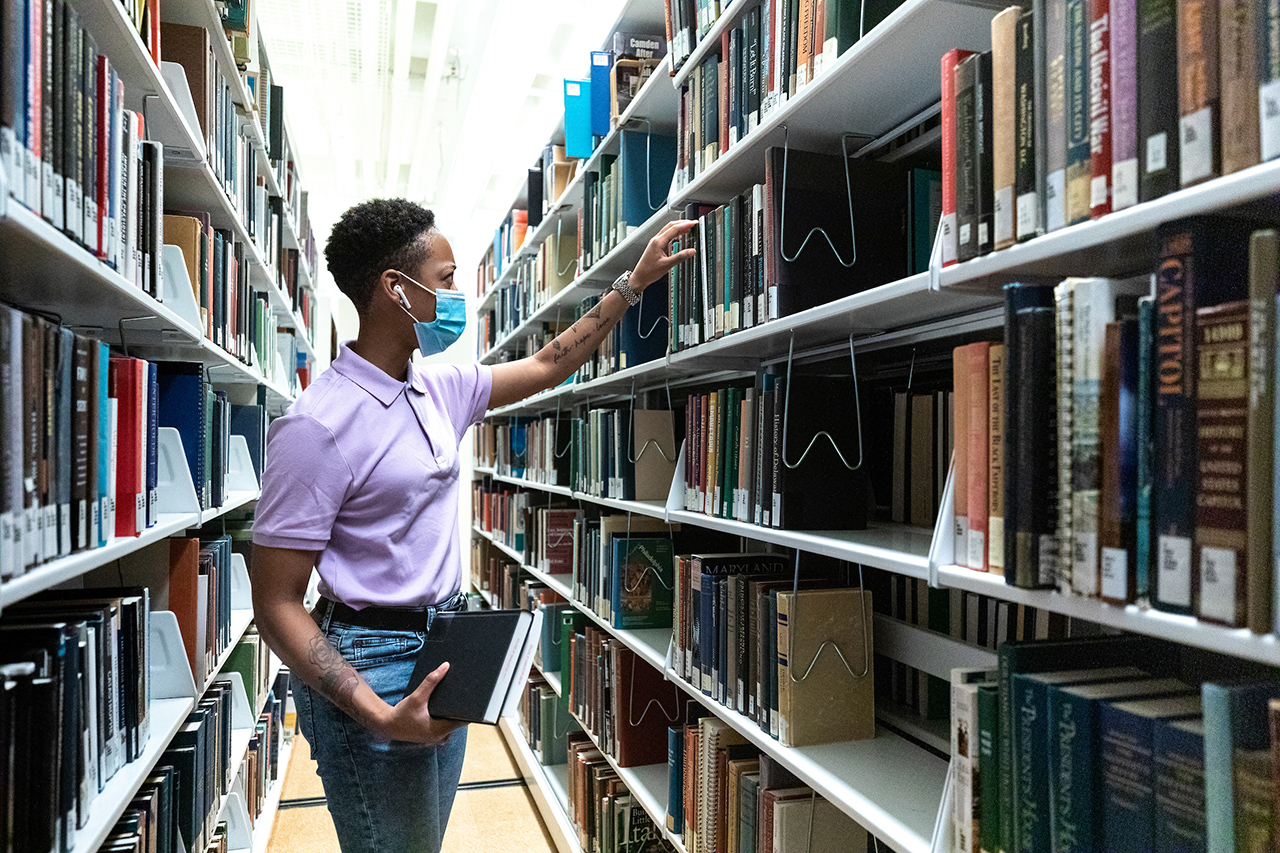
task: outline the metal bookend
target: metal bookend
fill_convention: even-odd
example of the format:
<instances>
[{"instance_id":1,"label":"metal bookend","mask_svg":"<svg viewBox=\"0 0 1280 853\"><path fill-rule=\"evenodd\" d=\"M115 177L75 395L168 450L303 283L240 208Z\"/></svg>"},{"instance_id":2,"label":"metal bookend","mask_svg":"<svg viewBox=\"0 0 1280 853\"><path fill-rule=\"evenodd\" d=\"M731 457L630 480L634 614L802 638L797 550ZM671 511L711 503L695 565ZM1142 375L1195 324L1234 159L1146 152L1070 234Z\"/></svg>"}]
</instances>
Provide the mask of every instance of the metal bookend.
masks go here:
<instances>
[{"instance_id":1,"label":"metal bookend","mask_svg":"<svg viewBox=\"0 0 1280 853\"><path fill-rule=\"evenodd\" d=\"M157 505L164 507L167 513L201 513L201 508L191 473L188 466L180 433L175 427L159 427L157 435Z\"/></svg>"},{"instance_id":2,"label":"metal bookend","mask_svg":"<svg viewBox=\"0 0 1280 853\"><path fill-rule=\"evenodd\" d=\"M149 659L148 675L153 699L188 698L194 700L197 696L196 686L178 624L176 615L170 611L154 611L150 617L149 640Z\"/></svg>"},{"instance_id":3,"label":"metal bookend","mask_svg":"<svg viewBox=\"0 0 1280 853\"><path fill-rule=\"evenodd\" d=\"M778 248L784 261L793 262L799 257L812 237L817 234L826 240L838 262L845 268L852 268L857 261L856 232L854 224L852 192L848 165L849 159L847 148L848 138L859 134L845 133L841 135L842 161L846 179L846 189L851 231L851 242L852 258L846 262L842 257L828 233L822 227L816 227L810 230L795 253L789 256L785 248L785 227L789 149L789 128L783 124L784 136L784 155L781 196Z\"/></svg>"},{"instance_id":4,"label":"metal bookend","mask_svg":"<svg viewBox=\"0 0 1280 853\"><path fill-rule=\"evenodd\" d=\"M789 402L792 384L791 379L795 334L793 329L790 339L787 362L786 385L784 400L783 427L783 447L782 462L789 469L795 469L801 465L820 437L827 437L842 464L850 471L861 470L864 460L860 407L860 396L852 332L849 337L849 348L851 364L851 371L854 384L854 396L858 442L858 461L856 465L850 465L833 437L825 430L817 432L810 440L800 458L793 463L787 459L789 415Z\"/></svg>"},{"instance_id":5,"label":"metal bookend","mask_svg":"<svg viewBox=\"0 0 1280 853\"><path fill-rule=\"evenodd\" d=\"M627 436L625 448L629 462L633 465L639 461L650 446L654 446L666 462L674 462L674 457L668 456L656 439L649 439L633 459L629 448L633 445L634 423L635 380L633 376L631 387L631 404L628 409L629 413L627 425ZM668 403L670 412L670 395L668 386Z\"/></svg>"},{"instance_id":6,"label":"metal bookend","mask_svg":"<svg viewBox=\"0 0 1280 853\"><path fill-rule=\"evenodd\" d=\"M860 679L868 675L870 664L869 650L870 642L866 596L862 564L859 563L859 595L862 612L863 647L864 665L862 673L855 673L842 651L838 642L828 639L823 641L811 659L803 675L797 678L794 673L797 667L793 665L788 666L788 676L793 683L800 683L807 679L823 651L829 648L833 649L853 679ZM793 634L795 625L798 620L799 599L798 590L800 554L797 550L792 592L795 597L795 612L788 615L787 626L789 646L788 658L794 665L795 657Z\"/></svg>"},{"instance_id":7,"label":"metal bookend","mask_svg":"<svg viewBox=\"0 0 1280 853\"><path fill-rule=\"evenodd\" d=\"M646 202L648 207L651 212L656 212L666 206L665 201L658 206L654 206L652 202L652 183L651 179L652 175L651 162L651 141L652 133L650 120L646 118L633 117L628 121L643 122L646 126Z\"/></svg>"},{"instance_id":8,"label":"metal bookend","mask_svg":"<svg viewBox=\"0 0 1280 853\"><path fill-rule=\"evenodd\" d=\"M629 692L628 720L632 728L639 726L653 707L656 705L668 722L677 722L679 718L679 711L678 702L675 717L668 713L657 698L650 699L640 716L639 720L634 719L634 689L635 671L638 655L633 652L631 656L632 665Z\"/></svg>"}]
</instances>

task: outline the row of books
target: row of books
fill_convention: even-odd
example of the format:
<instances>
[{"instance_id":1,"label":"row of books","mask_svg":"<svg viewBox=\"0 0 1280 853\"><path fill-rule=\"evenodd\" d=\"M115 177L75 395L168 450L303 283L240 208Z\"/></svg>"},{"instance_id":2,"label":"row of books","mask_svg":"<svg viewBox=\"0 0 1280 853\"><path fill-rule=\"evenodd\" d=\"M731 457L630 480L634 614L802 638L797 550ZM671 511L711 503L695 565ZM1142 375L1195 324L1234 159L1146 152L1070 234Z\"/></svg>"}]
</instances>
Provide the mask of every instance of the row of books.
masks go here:
<instances>
[{"instance_id":1,"label":"row of books","mask_svg":"<svg viewBox=\"0 0 1280 853\"><path fill-rule=\"evenodd\" d=\"M256 825L264 809L269 789L273 783L280 783L280 759L287 723L285 716L291 687L291 673L286 669L281 669L272 683L262 711L257 720L238 776L244 783L246 805L251 823Z\"/></svg>"},{"instance_id":2,"label":"row of books","mask_svg":"<svg viewBox=\"0 0 1280 853\"><path fill-rule=\"evenodd\" d=\"M478 466L492 469L506 476L526 479L533 482L551 485L566 485L568 481L568 455L560 453L555 444L558 428L567 426L567 421L545 418L514 418L507 420L490 419L476 425L473 431L473 461Z\"/></svg>"},{"instance_id":3,"label":"row of books","mask_svg":"<svg viewBox=\"0 0 1280 853\"><path fill-rule=\"evenodd\" d=\"M480 530L492 535L494 540L519 553L524 553L526 549L526 525L531 496L528 492L518 491L508 486L490 487L478 479L472 486L472 516Z\"/></svg>"},{"instance_id":4,"label":"row of books","mask_svg":"<svg viewBox=\"0 0 1280 853\"><path fill-rule=\"evenodd\" d=\"M765 154L765 180L720 206L689 204L684 211L685 218L698 221L699 228L685 237L680 248L697 248L697 256L674 267L668 277L671 349L683 350L771 320L790 315L927 269L938 213L933 198L942 176L931 164L889 163L772 147ZM812 240L814 228L827 240Z\"/></svg>"},{"instance_id":5,"label":"row of books","mask_svg":"<svg viewBox=\"0 0 1280 853\"><path fill-rule=\"evenodd\" d=\"M570 227L560 229L543 241L535 255L513 261L517 268L510 281L495 293L492 308L480 317L480 329L477 337L478 355L482 356L501 338L511 333L550 299L570 284L578 275L578 249L576 228ZM561 317L569 316L563 309L559 309Z\"/></svg>"},{"instance_id":6,"label":"row of books","mask_svg":"<svg viewBox=\"0 0 1280 853\"><path fill-rule=\"evenodd\" d=\"M954 263L1126 207L1269 160L1280 154L1270 109L1276 99L1270 34L1278 13L1266 4L1247 0L1220 3L1165 0L1136 7L1078 0L1056 0L1028 8L1012 6L992 19L991 51L979 54L954 49L942 59L944 159L944 263Z\"/></svg>"},{"instance_id":7,"label":"row of books","mask_svg":"<svg viewBox=\"0 0 1280 853\"><path fill-rule=\"evenodd\" d=\"M568 767L568 815L577 831L577 841L583 848L601 853L623 853L642 849L648 853L673 853L674 848L663 836L660 827L654 823L637 798L627 787L584 732L572 732L565 737Z\"/></svg>"},{"instance_id":8,"label":"row of books","mask_svg":"<svg viewBox=\"0 0 1280 853\"><path fill-rule=\"evenodd\" d=\"M542 675L532 672L525 691L521 698L520 716L528 745L544 766L563 764L567 762L567 736L573 732L580 731L580 727L569 713L565 704Z\"/></svg>"},{"instance_id":9,"label":"row of books","mask_svg":"<svg viewBox=\"0 0 1280 853\"><path fill-rule=\"evenodd\" d=\"M578 211L578 237L581 270L588 269L639 228L657 212L665 208L676 157L676 142L674 138L650 132L623 129L619 134L619 154L601 154L594 170L587 170L583 176L583 202Z\"/></svg>"},{"instance_id":10,"label":"row of books","mask_svg":"<svg viewBox=\"0 0 1280 853\"><path fill-rule=\"evenodd\" d=\"M111 356L106 344L74 333L34 315L3 308L0 312L0 339L4 377L0 438L8 460L0 469L0 514L4 536L0 574L7 579L43 562L106 544L113 536L135 536L156 523L161 508L157 497L158 428L177 427L202 509L222 505L225 499L231 433L240 434L260 454L265 442L265 413L261 406L233 406L205 380L203 365Z\"/></svg>"},{"instance_id":11,"label":"row of books","mask_svg":"<svg viewBox=\"0 0 1280 853\"><path fill-rule=\"evenodd\" d=\"M680 526L669 527L659 519L621 515L604 515L597 519L579 518L574 520L573 535L574 552L571 587L575 600L617 629L668 628L672 621L672 587L674 575L675 543L672 536Z\"/></svg>"},{"instance_id":12,"label":"row of books","mask_svg":"<svg viewBox=\"0 0 1280 853\"><path fill-rule=\"evenodd\" d=\"M682 836L689 853L807 853L843 851L862 853L881 846L858 824L775 760L764 754L724 721L708 714L695 702L686 703L682 721L668 729L668 759L669 781L667 828Z\"/></svg>"},{"instance_id":13,"label":"row of books","mask_svg":"<svg viewBox=\"0 0 1280 853\"><path fill-rule=\"evenodd\" d=\"M149 632L149 591L145 588L88 589L43 593L8 606L0 630L0 755L9 771L0 781L0 842L16 853L46 853L73 847L77 831L87 823L93 801L122 767L140 758L148 740L150 723Z\"/></svg>"},{"instance_id":14,"label":"row of books","mask_svg":"<svg viewBox=\"0 0 1280 853\"><path fill-rule=\"evenodd\" d=\"M475 589L491 596L493 606L501 608L515 608L520 585L521 565L493 547L484 539L474 539L472 543L471 566L471 576L472 584Z\"/></svg>"},{"instance_id":15,"label":"row of books","mask_svg":"<svg viewBox=\"0 0 1280 853\"><path fill-rule=\"evenodd\" d=\"M1280 240L1274 230L1251 231L1238 223L1202 219L1168 223L1159 229L1160 266L1152 280L1070 279L1057 286L1008 285L1004 352L980 344L976 361L1004 358L1004 383L980 382L981 364L957 394L957 554L968 554L968 565L981 569L983 510L993 504L990 483L1003 483L1003 567L1006 581L1022 586L1050 586L1119 604L1148 599L1157 607L1263 633L1273 630L1273 461L1276 296L1280 277ZM961 419L965 395L994 398L988 407L996 414L1003 395L1003 456L990 440L990 418ZM990 556L1000 548L987 536L987 566L999 566Z\"/></svg>"},{"instance_id":16,"label":"row of books","mask_svg":"<svg viewBox=\"0 0 1280 853\"><path fill-rule=\"evenodd\" d=\"M896 0L875 0L869 3L855 3L850 0L769 0L746 7L736 7L730 14L738 16L733 25L722 29L714 45L689 72L679 91L680 151L676 185L683 187L712 166L717 159L747 137L769 115L824 72L848 48L901 4ZM678 30L687 11L695 5L695 0L667 0L668 32ZM702 36L719 15L717 0L697 3L707 27L697 27Z\"/></svg>"},{"instance_id":17,"label":"row of books","mask_svg":"<svg viewBox=\"0 0 1280 853\"><path fill-rule=\"evenodd\" d=\"M76 9L64 0L6 0L5 57L0 68L0 163L10 195L96 255L127 280L156 297L160 292L159 246L164 243L160 212L163 208L163 146L147 138L142 114L124 108L124 86L108 57L100 54L94 36L82 26Z\"/></svg>"},{"instance_id":18,"label":"row of books","mask_svg":"<svg viewBox=\"0 0 1280 853\"><path fill-rule=\"evenodd\" d=\"M952 823L955 850L1270 850L1276 842L1276 796L1280 749L1269 720L1280 720L1280 685L1273 681L1213 681L1202 684L1179 677L1166 651L1142 639L1122 638L1003 644L998 670L960 669L952 670L952 755L959 768Z\"/></svg>"}]
</instances>

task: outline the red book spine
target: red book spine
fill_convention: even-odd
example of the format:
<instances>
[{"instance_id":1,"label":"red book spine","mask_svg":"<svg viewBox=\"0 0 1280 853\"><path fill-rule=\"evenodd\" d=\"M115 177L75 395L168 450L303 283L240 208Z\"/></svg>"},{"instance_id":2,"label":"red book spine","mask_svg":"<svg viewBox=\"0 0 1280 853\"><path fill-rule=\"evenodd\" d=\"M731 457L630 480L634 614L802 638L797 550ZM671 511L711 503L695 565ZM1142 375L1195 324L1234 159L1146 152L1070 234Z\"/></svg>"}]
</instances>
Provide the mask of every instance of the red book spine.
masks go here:
<instances>
[{"instance_id":1,"label":"red book spine","mask_svg":"<svg viewBox=\"0 0 1280 853\"><path fill-rule=\"evenodd\" d=\"M944 266L956 263L958 258L958 238L956 216L956 120L954 74L955 66L973 52L959 49L952 49L943 56L941 62L941 75L942 181L942 262Z\"/></svg>"},{"instance_id":2,"label":"red book spine","mask_svg":"<svg viewBox=\"0 0 1280 853\"><path fill-rule=\"evenodd\" d=\"M149 39L151 59L158 69L161 62L161 38L160 34L161 20L159 5L159 0L147 0L147 6L149 25Z\"/></svg>"},{"instance_id":3,"label":"red book spine","mask_svg":"<svg viewBox=\"0 0 1280 853\"><path fill-rule=\"evenodd\" d=\"M1089 0L1090 27L1089 32L1089 58L1090 152L1092 167L1092 178L1090 188L1090 202L1091 218L1097 218L1112 211L1111 181L1112 177L1111 122L1111 55L1110 0Z\"/></svg>"},{"instance_id":4,"label":"red book spine","mask_svg":"<svg viewBox=\"0 0 1280 853\"><path fill-rule=\"evenodd\" d=\"M109 368L110 396L116 398L118 407L117 426L117 460L115 504L115 536L137 536L137 500L140 493L140 458L139 447L142 434L140 389L141 371L137 369L141 363L129 358L111 358Z\"/></svg>"},{"instance_id":5,"label":"red book spine","mask_svg":"<svg viewBox=\"0 0 1280 853\"><path fill-rule=\"evenodd\" d=\"M968 467L966 484L967 488L968 525L968 567L982 571L987 571L988 483L988 439L989 361L990 343L982 340L966 348L968 380L967 394L968 412Z\"/></svg>"},{"instance_id":6,"label":"red book spine","mask_svg":"<svg viewBox=\"0 0 1280 853\"><path fill-rule=\"evenodd\" d=\"M718 83L718 100L719 104L718 115L719 129L718 127L720 154L727 153L729 146L729 78L731 57L729 29L725 28L721 35L721 60L719 64Z\"/></svg>"}]
</instances>

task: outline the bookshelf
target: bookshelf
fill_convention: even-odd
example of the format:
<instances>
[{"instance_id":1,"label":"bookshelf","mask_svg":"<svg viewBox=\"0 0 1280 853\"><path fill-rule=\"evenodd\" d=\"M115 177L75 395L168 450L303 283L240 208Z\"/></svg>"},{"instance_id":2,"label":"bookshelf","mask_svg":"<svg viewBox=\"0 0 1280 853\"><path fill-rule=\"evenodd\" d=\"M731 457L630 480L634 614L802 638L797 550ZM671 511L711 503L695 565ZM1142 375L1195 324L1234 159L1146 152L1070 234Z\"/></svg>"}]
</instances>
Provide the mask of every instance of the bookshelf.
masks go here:
<instances>
[{"instance_id":1,"label":"bookshelf","mask_svg":"<svg viewBox=\"0 0 1280 853\"><path fill-rule=\"evenodd\" d=\"M171 257L159 245L154 262L164 270L165 285L154 297L10 194L17 188L0 164L0 302L56 320L84 337L109 343L112 352L158 361L196 362L204 366L204 378L236 404L260 404L269 418L280 413L295 399L299 386L292 350L274 363L260 363L256 353L238 358L208 338L180 259L181 276L169 274ZM124 5L110 0L65 0L123 84L124 107L144 117L147 139L164 144L163 197L154 199L157 209L206 212L214 228L225 229L245 248L241 281L249 287L251 305L261 294L280 333L290 333L309 366L320 363L329 341L313 344L300 300L296 308L264 233L251 234L249 219L206 159L205 141L180 93L186 84L180 67L157 66ZM253 623L249 577L239 557L234 560L228 641L196 684L174 614L158 609L151 612L148 642L149 736L136 760L123 764L91 803L87 825L76 831L71 853L95 853L213 683L230 679L232 699L227 792L214 806L216 821L227 820L235 851L252 847L240 770L267 698L264 690L252 708L239 674L222 672ZM129 570L167 559L169 537L189 537L199 528L251 507L261 494L246 442L240 437L231 438L222 504L202 509L177 429L161 428L156 443L159 476L154 524L136 536L109 536L105 545L47 560L0 581L0 621L7 607L45 590L86 585L116 586L120 559ZM207 30L221 80L227 84L234 107L233 134L247 141L251 155L239 179L248 185L260 180L270 196L281 192L258 120L258 106L236 64L215 0L166 0L158 6L163 21ZM290 206L280 222L284 247L300 250L299 289L316 290L305 255L310 225ZM263 850L272 820L264 813L257 844ZM168 595L152 583L152 607ZM187 57L161 50L164 64ZM281 664L273 657L272 682ZM6 55L4 64L23 61ZM278 803L279 783L271 793Z\"/></svg>"},{"instance_id":2,"label":"bookshelf","mask_svg":"<svg viewBox=\"0 0 1280 853\"><path fill-rule=\"evenodd\" d=\"M998 335L1004 324L1001 287L1010 281L1055 282L1072 275L1122 276L1154 270L1158 260L1155 232L1161 223L1201 214L1276 217L1280 163L1273 160L961 263L909 276L590 381L572 382L488 413L491 418L569 415L649 395L663 406L683 389L747 378L762 366L785 364L792 349L797 358L847 356L850 339L858 353ZM907 0L866 35L687 184L677 171L666 210L655 212L639 231L650 235L691 203L722 204L765 178L765 149L786 144L798 150L839 153L842 133L857 134L849 150L871 149L939 114L939 58L952 47L984 50L990 46L990 20L1006 3ZM823 555L930 582L932 587L969 593L1272 667L1280 667L1280 639L1133 604L1121 606L1049 590L1027 590L1005 584L1002 576L953 565L949 474L937 525L932 528L874 522L865 531L790 531L687 512L679 495L684 471L677 466L672 500L665 503L601 499L573 489L510 476L510 470L476 467L474 476L536 494L531 510L555 497L568 498L579 508L631 513L810 554ZM948 725L877 697L878 736L870 741L789 749L759 730L754 720L710 700L704 706L897 851L941 850L935 827L951 828L939 818L950 745ZM877 614L874 631L876 652L945 680L952 666L994 667L993 652ZM566 310L638 259L646 238L629 239L537 309L480 357L487 364L522 355L523 340L547 321L573 318ZM668 666L668 631L618 631L577 602L586 619L663 671L690 696L704 701L704 694ZM701 60L719 49L721 34L740 22L755 3L733 3L725 10L665 83L678 90ZM573 602L566 575L547 575L495 537L477 530L532 577ZM657 764L654 780L623 777L656 820L666 812ZM531 232L520 252L532 254L555 227L546 223ZM581 197L567 191L548 217L571 216ZM507 271L477 308L483 317ZM922 144L937 144L937 127L922 135ZM578 168L580 172L597 162L602 147Z\"/></svg>"},{"instance_id":3,"label":"bookshelf","mask_svg":"<svg viewBox=\"0 0 1280 853\"><path fill-rule=\"evenodd\" d=\"M498 726L514 758L523 778L530 784L529 791L544 818L544 824L560 853L582 853L582 848L578 841L576 829L568 818L568 777L567 765L542 765L538 756L529 746L515 718L503 716L499 721Z\"/></svg>"}]
</instances>

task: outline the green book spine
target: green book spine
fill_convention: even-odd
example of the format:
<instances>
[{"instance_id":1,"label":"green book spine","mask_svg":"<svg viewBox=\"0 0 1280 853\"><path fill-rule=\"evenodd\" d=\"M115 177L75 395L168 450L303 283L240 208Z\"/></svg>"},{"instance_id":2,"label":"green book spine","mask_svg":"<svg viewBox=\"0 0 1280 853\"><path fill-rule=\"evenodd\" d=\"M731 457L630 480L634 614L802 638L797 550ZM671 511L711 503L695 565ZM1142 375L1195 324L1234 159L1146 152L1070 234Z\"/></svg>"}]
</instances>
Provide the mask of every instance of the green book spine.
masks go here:
<instances>
[{"instance_id":1,"label":"green book spine","mask_svg":"<svg viewBox=\"0 0 1280 853\"><path fill-rule=\"evenodd\" d=\"M979 840L981 853L998 853L1002 849L1000 845L1000 813L999 774L993 771L997 766L999 735L999 689L995 686L980 686L977 691L979 729L978 736L980 779L980 804Z\"/></svg>"}]
</instances>

